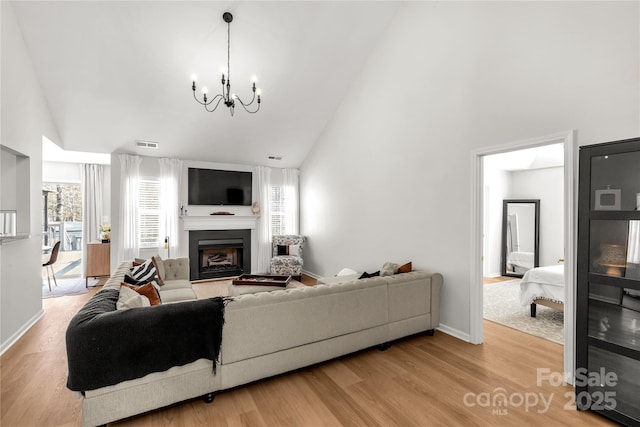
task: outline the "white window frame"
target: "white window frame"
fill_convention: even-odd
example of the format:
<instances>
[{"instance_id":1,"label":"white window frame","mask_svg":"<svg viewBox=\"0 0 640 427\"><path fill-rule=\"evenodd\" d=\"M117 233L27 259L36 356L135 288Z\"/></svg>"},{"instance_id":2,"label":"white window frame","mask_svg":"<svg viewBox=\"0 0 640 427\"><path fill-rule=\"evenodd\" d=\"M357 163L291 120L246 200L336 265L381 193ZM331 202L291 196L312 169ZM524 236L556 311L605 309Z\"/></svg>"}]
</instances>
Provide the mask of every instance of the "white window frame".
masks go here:
<instances>
[{"instance_id":1,"label":"white window frame","mask_svg":"<svg viewBox=\"0 0 640 427\"><path fill-rule=\"evenodd\" d=\"M138 235L139 249L145 249L158 248L160 244L160 234L159 230L160 224L160 179L157 177L140 177L139 184ZM155 232L156 237L155 241L142 236L146 233L152 234ZM153 220L145 217L146 216L151 217L156 216L155 225ZM149 190L152 194L148 194Z\"/></svg>"},{"instance_id":2,"label":"white window frame","mask_svg":"<svg viewBox=\"0 0 640 427\"><path fill-rule=\"evenodd\" d=\"M284 186L278 185L272 185L269 192L270 202L270 217L272 236L281 235L285 234L285 227L286 213L284 207L284 202L285 192Z\"/></svg>"}]
</instances>

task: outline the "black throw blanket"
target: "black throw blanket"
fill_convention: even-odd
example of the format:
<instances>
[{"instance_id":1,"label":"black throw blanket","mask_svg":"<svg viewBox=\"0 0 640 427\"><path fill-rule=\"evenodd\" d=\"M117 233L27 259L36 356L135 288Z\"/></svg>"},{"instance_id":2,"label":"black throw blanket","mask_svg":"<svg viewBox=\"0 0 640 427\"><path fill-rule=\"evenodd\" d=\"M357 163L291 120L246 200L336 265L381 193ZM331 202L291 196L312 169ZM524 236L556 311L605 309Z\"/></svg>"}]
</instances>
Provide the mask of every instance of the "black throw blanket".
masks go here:
<instances>
[{"instance_id":1,"label":"black throw blanket","mask_svg":"<svg viewBox=\"0 0 640 427\"><path fill-rule=\"evenodd\" d=\"M212 360L215 372L219 355L224 321L224 299L220 297L147 307L116 311L119 289L105 289L95 294L72 319L66 331L66 340L68 364L68 388L75 391L91 390L142 377L150 373L164 371L174 366L181 366L203 358Z\"/></svg>"}]
</instances>

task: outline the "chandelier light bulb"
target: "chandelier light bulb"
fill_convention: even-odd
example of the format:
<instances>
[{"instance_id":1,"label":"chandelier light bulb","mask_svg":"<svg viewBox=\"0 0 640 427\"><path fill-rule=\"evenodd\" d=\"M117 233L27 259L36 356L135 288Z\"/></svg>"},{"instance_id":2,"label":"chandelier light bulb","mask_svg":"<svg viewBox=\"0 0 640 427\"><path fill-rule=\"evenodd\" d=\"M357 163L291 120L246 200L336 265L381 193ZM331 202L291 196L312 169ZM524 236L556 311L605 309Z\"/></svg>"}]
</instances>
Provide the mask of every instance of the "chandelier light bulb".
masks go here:
<instances>
[{"instance_id":1,"label":"chandelier light bulb","mask_svg":"<svg viewBox=\"0 0 640 427\"><path fill-rule=\"evenodd\" d=\"M258 88L257 90L256 88L256 95L259 96L262 94L261 91L262 90Z\"/></svg>"},{"instance_id":2,"label":"chandelier light bulb","mask_svg":"<svg viewBox=\"0 0 640 427\"><path fill-rule=\"evenodd\" d=\"M203 96L201 101L196 95L196 86L197 76L192 73L192 90L195 101L204 106L205 110L209 112L215 111L219 105L224 105L228 107L232 117L234 114L234 109L238 104L247 112L252 114L257 112L260 108L261 99L260 98L260 91L256 89L257 76L252 74L251 78L252 84L250 88L253 96L249 102L244 102L241 98L231 91L231 82L230 75L231 69L230 62L230 24L233 20L233 16L230 12L225 12L222 17L224 22L227 23L227 62L226 67L220 67L221 83L221 92L210 98L207 97L208 90L205 86L202 89Z\"/></svg>"}]
</instances>

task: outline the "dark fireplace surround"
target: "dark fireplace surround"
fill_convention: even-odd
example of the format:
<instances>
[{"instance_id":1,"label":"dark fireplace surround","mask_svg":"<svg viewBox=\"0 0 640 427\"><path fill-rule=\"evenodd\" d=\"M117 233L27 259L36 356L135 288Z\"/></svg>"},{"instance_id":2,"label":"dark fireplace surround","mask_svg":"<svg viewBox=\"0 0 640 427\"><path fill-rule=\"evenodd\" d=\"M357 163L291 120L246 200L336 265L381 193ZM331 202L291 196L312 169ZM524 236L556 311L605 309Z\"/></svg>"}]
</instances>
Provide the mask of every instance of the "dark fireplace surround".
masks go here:
<instances>
[{"instance_id":1,"label":"dark fireplace surround","mask_svg":"<svg viewBox=\"0 0 640 427\"><path fill-rule=\"evenodd\" d=\"M251 230L247 229L237 230L205 230L189 231L190 280L202 280L234 276L250 273L251 259Z\"/></svg>"}]
</instances>

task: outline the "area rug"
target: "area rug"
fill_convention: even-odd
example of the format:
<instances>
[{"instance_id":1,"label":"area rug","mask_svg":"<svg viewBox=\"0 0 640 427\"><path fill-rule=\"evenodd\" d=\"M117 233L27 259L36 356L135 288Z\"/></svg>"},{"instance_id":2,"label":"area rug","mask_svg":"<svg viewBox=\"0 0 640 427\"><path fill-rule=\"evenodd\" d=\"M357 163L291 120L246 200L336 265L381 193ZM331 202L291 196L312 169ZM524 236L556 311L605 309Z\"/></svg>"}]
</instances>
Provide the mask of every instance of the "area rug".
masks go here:
<instances>
[{"instance_id":1,"label":"area rug","mask_svg":"<svg viewBox=\"0 0 640 427\"><path fill-rule=\"evenodd\" d=\"M45 281L42 286L43 298L49 298L60 297L70 295L75 295L87 293L88 289L86 286L84 278L74 278L70 279L57 279L58 286L56 286L52 279L51 286L51 291L49 291L48 283ZM94 286L98 283L99 279L89 279L88 283L89 287Z\"/></svg>"},{"instance_id":2,"label":"area rug","mask_svg":"<svg viewBox=\"0 0 640 427\"><path fill-rule=\"evenodd\" d=\"M539 305L537 307L537 314L535 318L530 317L530 305L524 307L520 304L519 295L520 288L519 284L520 280L512 280L498 283L484 285L484 319L492 321L563 345L563 329L564 317L562 311Z\"/></svg>"}]
</instances>

